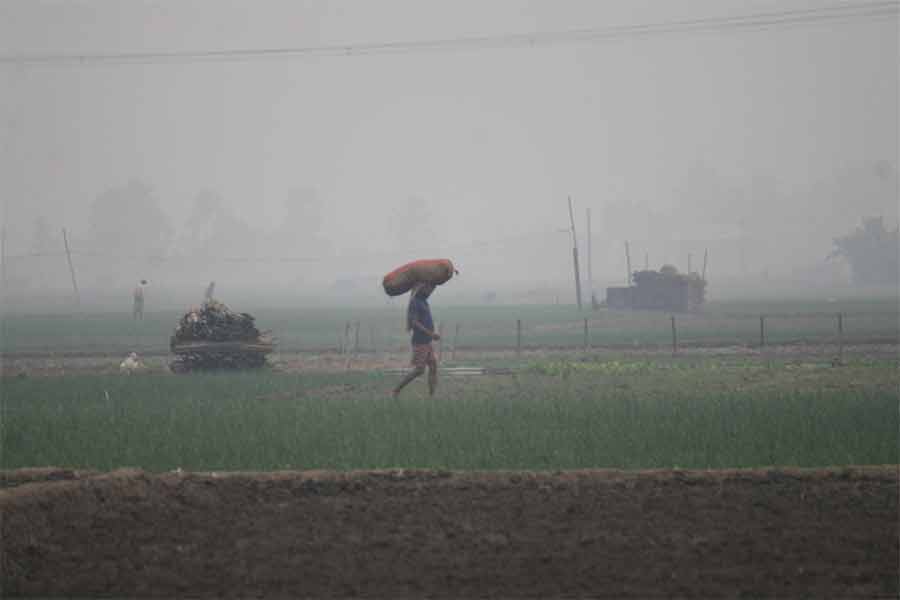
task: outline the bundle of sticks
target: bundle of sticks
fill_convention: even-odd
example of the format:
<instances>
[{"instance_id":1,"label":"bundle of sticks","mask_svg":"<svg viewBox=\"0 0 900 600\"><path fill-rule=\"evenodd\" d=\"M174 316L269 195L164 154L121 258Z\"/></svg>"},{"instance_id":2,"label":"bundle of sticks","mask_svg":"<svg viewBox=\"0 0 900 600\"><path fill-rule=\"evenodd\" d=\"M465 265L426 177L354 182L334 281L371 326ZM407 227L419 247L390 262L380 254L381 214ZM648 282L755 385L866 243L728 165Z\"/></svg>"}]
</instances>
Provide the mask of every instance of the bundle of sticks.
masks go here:
<instances>
[{"instance_id":1,"label":"bundle of sticks","mask_svg":"<svg viewBox=\"0 0 900 600\"><path fill-rule=\"evenodd\" d=\"M195 370L260 368L266 364L266 355L275 348L270 335L259 331L251 314L234 312L221 302L211 299L198 308L194 307L181 318L170 340L170 349L176 355L169 367L173 372L184 373Z\"/></svg>"}]
</instances>

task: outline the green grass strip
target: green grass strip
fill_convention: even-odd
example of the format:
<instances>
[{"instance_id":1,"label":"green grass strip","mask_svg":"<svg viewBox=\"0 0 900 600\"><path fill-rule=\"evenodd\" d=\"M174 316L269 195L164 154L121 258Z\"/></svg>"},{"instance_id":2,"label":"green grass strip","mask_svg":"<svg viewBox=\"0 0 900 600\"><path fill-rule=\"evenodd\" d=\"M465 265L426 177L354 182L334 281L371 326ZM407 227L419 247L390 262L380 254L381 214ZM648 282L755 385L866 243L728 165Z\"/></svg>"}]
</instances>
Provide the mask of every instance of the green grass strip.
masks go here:
<instances>
[{"instance_id":1,"label":"green grass strip","mask_svg":"<svg viewBox=\"0 0 900 600\"><path fill-rule=\"evenodd\" d=\"M2 468L58 466L107 470L127 466L154 470L231 470L411 468L552 470L587 468L726 468L776 466L811 467L898 463L898 394L884 388L790 390L761 388L745 390L710 389L689 380L702 376L686 370L642 389L633 374L608 376L587 372L564 378L530 373L517 377L444 382L435 399L426 397L418 381L397 401L386 394L395 380L373 375L280 375L263 373L204 375L185 377L145 376L128 377L88 376L4 380L2 391Z\"/></svg>"}]
</instances>

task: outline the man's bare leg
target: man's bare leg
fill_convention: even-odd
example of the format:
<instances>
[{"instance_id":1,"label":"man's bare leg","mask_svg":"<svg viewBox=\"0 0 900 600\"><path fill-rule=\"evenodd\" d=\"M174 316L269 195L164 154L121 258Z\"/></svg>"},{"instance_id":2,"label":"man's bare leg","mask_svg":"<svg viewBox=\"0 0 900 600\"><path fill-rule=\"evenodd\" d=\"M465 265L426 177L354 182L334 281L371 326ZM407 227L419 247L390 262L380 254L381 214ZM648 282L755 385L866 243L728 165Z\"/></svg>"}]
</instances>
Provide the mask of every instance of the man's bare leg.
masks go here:
<instances>
[{"instance_id":1,"label":"man's bare leg","mask_svg":"<svg viewBox=\"0 0 900 600\"><path fill-rule=\"evenodd\" d=\"M436 362L429 365L428 381L429 389L429 393L432 397L434 395L437 384L437 366Z\"/></svg>"},{"instance_id":2,"label":"man's bare leg","mask_svg":"<svg viewBox=\"0 0 900 600\"><path fill-rule=\"evenodd\" d=\"M397 397L402 389L412 381L424 373L425 370L424 367L416 367L401 380L393 391L392 396Z\"/></svg>"}]
</instances>

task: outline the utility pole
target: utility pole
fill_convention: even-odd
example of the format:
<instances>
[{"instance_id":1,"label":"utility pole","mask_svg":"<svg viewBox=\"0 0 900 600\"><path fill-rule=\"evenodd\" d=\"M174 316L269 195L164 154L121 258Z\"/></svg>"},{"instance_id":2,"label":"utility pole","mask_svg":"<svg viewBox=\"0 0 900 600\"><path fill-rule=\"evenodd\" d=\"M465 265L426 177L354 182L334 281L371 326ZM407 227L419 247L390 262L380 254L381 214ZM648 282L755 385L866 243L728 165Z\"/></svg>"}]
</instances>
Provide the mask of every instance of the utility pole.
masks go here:
<instances>
[{"instance_id":1,"label":"utility pole","mask_svg":"<svg viewBox=\"0 0 900 600\"><path fill-rule=\"evenodd\" d=\"M703 265L702 270L702 274L701 276L704 281L706 280L707 266L708 252L708 248L706 248L704 254Z\"/></svg>"},{"instance_id":2,"label":"utility pole","mask_svg":"<svg viewBox=\"0 0 900 600\"><path fill-rule=\"evenodd\" d=\"M629 242L627 240L625 243L625 249L627 269L627 274L626 283L630 286L632 282L632 272L630 254Z\"/></svg>"},{"instance_id":3,"label":"utility pole","mask_svg":"<svg viewBox=\"0 0 900 600\"><path fill-rule=\"evenodd\" d=\"M74 292L75 296L76 305L80 306L80 295L77 284L69 247L67 239L67 233L65 227L62 230L64 240L64 244Z\"/></svg>"},{"instance_id":4,"label":"utility pole","mask_svg":"<svg viewBox=\"0 0 900 600\"><path fill-rule=\"evenodd\" d=\"M579 265L576 232L571 197L570 195L568 198L568 207L570 216L571 230L573 245L573 260L575 280L577 303L578 309L582 310L582 300Z\"/></svg>"},{"instance_id":5,"label":"utility pole","mask_svg":"<svg viewBox=\"0 0 900 600\"><path fill-rule=\"evenodd\" d=\"M591 228L591 212L590 208L586 208L587 218L587 236L588 268L588 283L590 296L593 303L594 294L594 290L592 278L592 251Z\"/></svg>"}]
</instances>

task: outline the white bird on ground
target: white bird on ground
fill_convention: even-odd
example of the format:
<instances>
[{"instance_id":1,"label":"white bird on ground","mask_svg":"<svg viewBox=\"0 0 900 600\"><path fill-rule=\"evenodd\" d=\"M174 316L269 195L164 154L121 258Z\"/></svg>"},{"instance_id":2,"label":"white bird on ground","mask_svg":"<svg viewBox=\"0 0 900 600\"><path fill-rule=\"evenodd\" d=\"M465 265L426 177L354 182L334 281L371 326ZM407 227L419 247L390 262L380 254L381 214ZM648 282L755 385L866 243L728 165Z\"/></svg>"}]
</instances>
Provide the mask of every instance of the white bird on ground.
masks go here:
<instances>
[{"instance_id":1,"label":"white bird on ground","mask_svg":"<svg viewBox=\"0 0 900 600\"><path fill-rule=\"evenodd\" d=\"M135 352L131 352L127 358L120 364L120 372L130 374L142 369L144 366Z\"/></svg>"}]
</instances>

